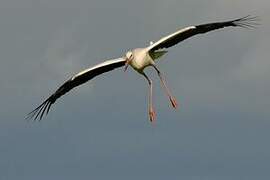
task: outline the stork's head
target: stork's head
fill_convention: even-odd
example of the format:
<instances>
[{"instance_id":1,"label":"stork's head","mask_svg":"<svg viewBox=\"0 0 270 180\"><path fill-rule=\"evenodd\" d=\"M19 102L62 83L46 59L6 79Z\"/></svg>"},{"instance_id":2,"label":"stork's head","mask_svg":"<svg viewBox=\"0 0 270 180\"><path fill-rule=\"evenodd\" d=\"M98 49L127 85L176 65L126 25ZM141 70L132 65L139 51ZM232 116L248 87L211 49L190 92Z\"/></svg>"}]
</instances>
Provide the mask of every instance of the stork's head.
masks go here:
<instances>
[{"instance_id":1,"label":"stork's head","mask_svg":"<svg viewBox=\"0 0 270 180\"><path fill-rule=\"evenodd\" d=\"M126 71L128 67L128 66L134 57L133 53L131 52L133 51L128 51L125 56L126 57L126 61L124 71Z\"/></svg>"},{"instance_id":2,"label":"stork's head","mask_svg":"<svg viewBox=\"0 0 270 180\"><path fill-rule=\"evenodd\" d=\"M126 54L126 58L128 59L132 59L133 58L133 54L132 51L128 51Z\"/></svg>"}]
</instances>

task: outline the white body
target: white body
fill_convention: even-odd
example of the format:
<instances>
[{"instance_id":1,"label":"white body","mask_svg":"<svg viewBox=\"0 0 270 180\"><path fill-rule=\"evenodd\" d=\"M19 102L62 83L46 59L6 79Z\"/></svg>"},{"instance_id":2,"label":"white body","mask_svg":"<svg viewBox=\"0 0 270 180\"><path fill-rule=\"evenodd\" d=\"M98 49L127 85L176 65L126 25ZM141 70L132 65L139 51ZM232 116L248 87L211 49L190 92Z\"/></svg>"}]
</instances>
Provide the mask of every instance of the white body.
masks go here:
<instances>
[{"instance_id":1,"label":"white body","mask_svg":"<svg viewBox=\"0 0 270 180\"><path fill-rule=\"evenodd\" d=\"M152 59L152 58L149 54L147 48L139 48L132 50L133 58L131 62L130 61L130 65L138 72L141 73L145 67L149 66L154 64L154 59Z\"/></svg>"}]
</instances>

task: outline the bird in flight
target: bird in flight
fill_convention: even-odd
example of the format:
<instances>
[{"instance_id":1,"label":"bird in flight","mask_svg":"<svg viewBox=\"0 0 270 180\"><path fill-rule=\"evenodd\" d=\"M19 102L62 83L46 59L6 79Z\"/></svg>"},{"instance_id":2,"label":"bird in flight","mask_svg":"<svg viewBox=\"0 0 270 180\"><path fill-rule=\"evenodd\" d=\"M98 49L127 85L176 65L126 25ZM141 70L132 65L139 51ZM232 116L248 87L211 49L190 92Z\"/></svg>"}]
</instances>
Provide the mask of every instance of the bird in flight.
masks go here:
<instances>
[{"instance_id":1,"label":"bird in flight","mask_svg":"<svg viewBox=\"0 0 270 180\"><path fill-rule=\"evenodd\" d=\"M149 85L149 104L148 108L149 116L149 121L154 122L156 118L156 114L153 105L152 98L152 94L153 89L152 80L145 74L144 69L149 66L153 67L157 73L160 79L162 87L163 87L172 107L176 109L178 105L176 98L172 95L166 83L164 76L158 68L156 64L156 60L163 56L167 51L167 49L192 36L227 27L231 27L254 28L257 24L258 17L246 16L234 20L218 22L186 27L166 36L155 42L150 42L149 46L142 48L138 48L128 51L124 56L117 59L109 60L84 70L76 74L69 79L62 85L50 96L46 100L27 115L26 119L41 120L46 112L46 116L50 110L51 106L56 102L56 100L68 92L72 89L90 80L99 75L117 68L124 66L124 72L130 66L138 73L145 77Z\"/></svg>"}]
</instances>

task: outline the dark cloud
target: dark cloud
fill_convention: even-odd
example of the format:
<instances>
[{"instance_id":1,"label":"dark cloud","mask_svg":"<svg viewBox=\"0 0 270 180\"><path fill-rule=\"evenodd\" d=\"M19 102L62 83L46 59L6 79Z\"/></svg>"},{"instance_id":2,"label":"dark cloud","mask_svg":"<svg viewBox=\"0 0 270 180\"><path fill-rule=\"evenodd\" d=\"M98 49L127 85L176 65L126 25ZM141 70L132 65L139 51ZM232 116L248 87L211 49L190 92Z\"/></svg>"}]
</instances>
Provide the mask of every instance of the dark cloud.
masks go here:
<instances>
[{"instance_id":1,"label":"dark cloud","mask_svg":"<svg viewBox=\"0 0 270 180\"><path fill-rule=\"evenodd\" d=\"M265 0L254 1L250 0L229 1L225 0L211 1L179 1L175 0L163 1L129 1L117 0L112 1L60 0L35 1L29 0L0 1L0 48L1 60L0 73L1 91L0 112L1 116L0 127L0 179L140 179L149 179L182 178L191 180L202 179L269 179L268 167L270 147L268 141L270 112L270 98L268 49L269 43L269 2ZM23 120L25 115L70 76L81 70L104 60L121 56L129 49L148 45L149 41L153 41L184 26L241 17L248 14L261 16L261 26L254 30L238 29L229 28L190 39L175 47L171 48L169 54L159 62L159 66L165 73L173 92L180 102L180 109L175 112L169 108L169 103L162 91L155 73L150 70L146 70L155 81L155 101L158 122L156 127L151 127L147 115L147 84L144 79L131 70L125 74L121 69L104 76L99 77L66 95L53 106L50 114L40 123L30 123Z\"/></svg>"}]
</instances>

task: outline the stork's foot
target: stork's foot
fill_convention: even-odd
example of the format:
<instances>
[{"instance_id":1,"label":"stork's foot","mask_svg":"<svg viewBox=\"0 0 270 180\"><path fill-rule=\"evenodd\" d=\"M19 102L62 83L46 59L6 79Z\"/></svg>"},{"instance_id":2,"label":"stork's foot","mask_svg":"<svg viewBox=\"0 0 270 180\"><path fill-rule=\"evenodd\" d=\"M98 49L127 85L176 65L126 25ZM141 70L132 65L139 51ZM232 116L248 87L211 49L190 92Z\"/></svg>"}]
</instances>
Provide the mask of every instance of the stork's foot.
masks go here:
<instances>
[{"instance_id":1,"label":"stork's foot","mask_svg":"<svg viewBox=\"0 0 270 180\"><path fill-rule=\"evenodd\" d=\"M156 114L153 108L150 108L149 111L149 117L151 122L154 123L156 118Z\"/></svg>"},{"instance_id":2,"label":"stork's foot","mask_svg":"<svg viewBox=\"0 0 270 180\"><path fill-rule=\"evenodd\" d=\"M177 109L178 108L178 104L177 100L173 97L169 97L171 104L174 109Z\"/></svg>"}]
</instances>

